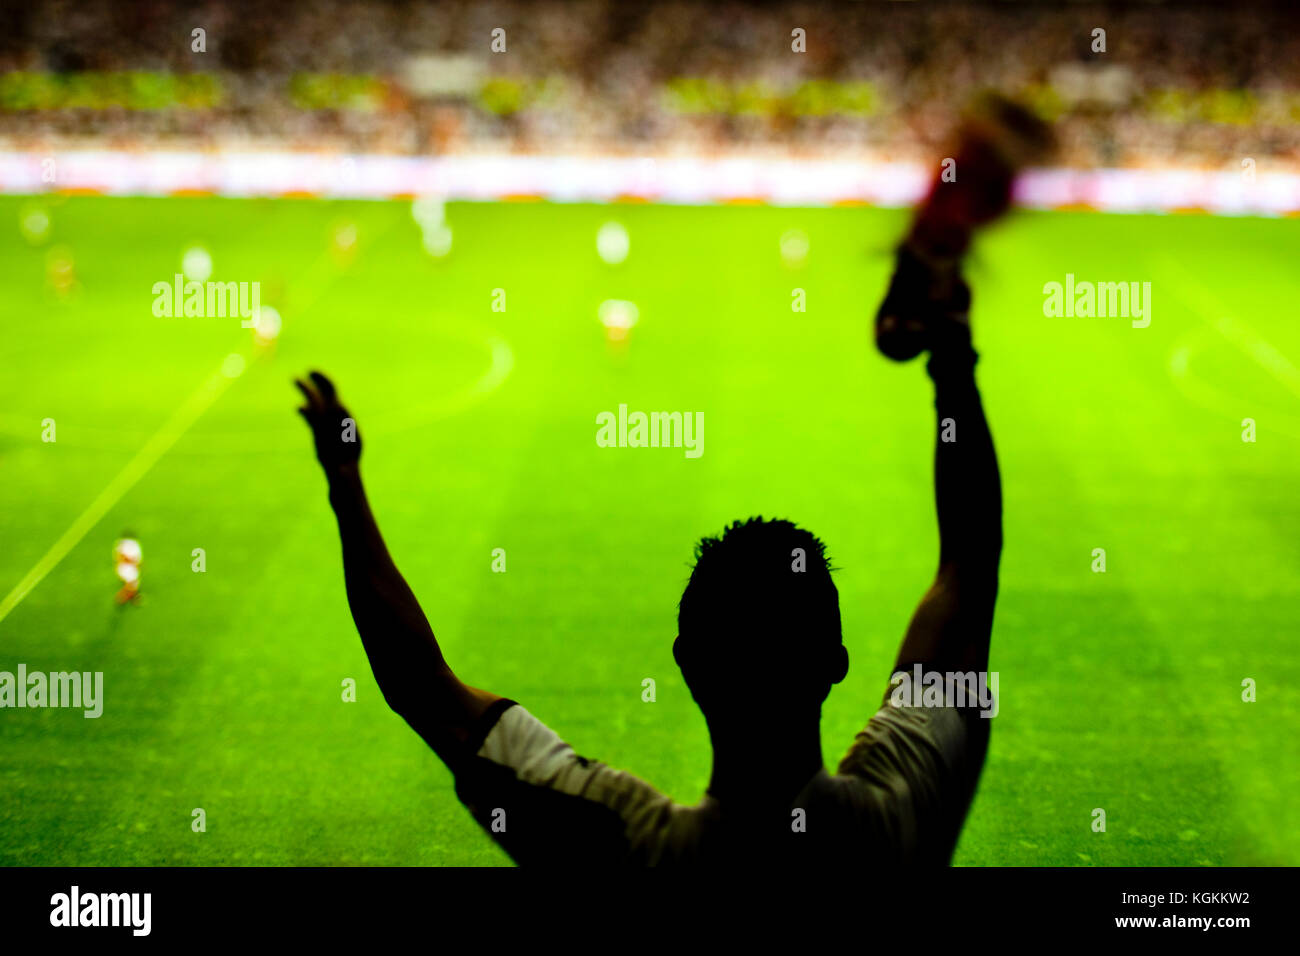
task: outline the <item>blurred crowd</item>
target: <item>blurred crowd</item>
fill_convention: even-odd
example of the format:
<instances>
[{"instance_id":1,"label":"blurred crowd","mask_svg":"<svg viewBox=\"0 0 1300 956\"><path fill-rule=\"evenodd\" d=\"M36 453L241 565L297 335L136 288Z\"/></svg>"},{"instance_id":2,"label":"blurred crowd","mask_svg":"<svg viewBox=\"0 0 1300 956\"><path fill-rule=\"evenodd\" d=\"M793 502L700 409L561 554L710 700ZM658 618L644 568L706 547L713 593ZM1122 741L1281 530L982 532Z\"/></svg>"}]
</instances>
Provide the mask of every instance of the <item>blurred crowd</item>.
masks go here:
<instances>
[{"instance_id":1,"label":"blurred crowd","mask_svg":"<svg viewBox=\"0 0 1300 956\"><path fill-rule=\"evenodd\" d=\"M636 0L454 0L450 2L246 0L192 4L162 0L6 0L0 26L0 148L292 149L419 154L516 151L577 154L769 153L929 161L941 147L943 133L974 91L990 87L1021 97L1058 125L1063 165L1237 167L1243 156L1282 165L1300 159L1300 22L1289 5L1150 3L1126 6L1035 2L640 2Z\"/></svg>"}]
</instances>

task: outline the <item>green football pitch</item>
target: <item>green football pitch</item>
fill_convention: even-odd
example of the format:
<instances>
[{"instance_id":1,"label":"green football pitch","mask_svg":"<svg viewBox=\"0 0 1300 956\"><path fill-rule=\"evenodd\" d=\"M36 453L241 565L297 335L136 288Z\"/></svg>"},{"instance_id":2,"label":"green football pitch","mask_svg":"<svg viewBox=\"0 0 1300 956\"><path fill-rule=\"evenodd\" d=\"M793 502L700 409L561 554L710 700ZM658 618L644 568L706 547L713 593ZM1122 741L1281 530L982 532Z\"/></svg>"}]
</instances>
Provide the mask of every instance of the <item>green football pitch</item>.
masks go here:
<instances>
[{"instance_id":1,"label":"green football pitch","mask_svg":"<svg viewBox=\"0 0 1300 956\"><path fill-rule=\"evenodd\" d=\"M369 493L391 548L461 678L520 701L585 754L641 775L678 800L695 803L709 778L707 730L671 659L676 607L697 538L743 516L788 517L824 538L835 563L852 670L824 707L824 752L832 768L880 700L902 631L935 566L931 393L920 363L892 364L873 352L868 327L905 214L897 210L451 203L454 248L441 260L424 251L409 203L8 197L0 199L0 540L0 596L48 571L0 621L0 671L102 671L103 716L55 708L0 710L0 861L7 864L498 864L508 862L456 801L449 772L382 702L347 611L337 536L290 377L315 366L334 377L360 425ZM1003 469L1006 543L993 649L1001 696L988 763L954 862L966 865L1300 864L1300 675L1295 648L1300 610L1300 335L1294 294L1300 235L1295 220L1118 216L1023 212L984 237L969 267L983 390ZM194 243L211 251L215 281L256 281L284 321L275 347L258 353L237 319L154 317L152 285L169 281ZM619 408L704 412L704 450L597 447L596 415ZM1075 280L1151 282L1151 320L1044 317L1044 283ZM144 545L142 604L117 608L111 546L129 528ZM611 348L596 311L609 298L634 301L641 316L624 349ZM595 232L612 218L628 227L632 254L618 267L597 258ZM796 229L809 239L802 265L783 262L779 237ZM49 216L45 236L26 240L18 224L39 209ZM333 254L330 237L356 227L352 254ZM751 688L755 710L783 691L776 685ZM505 549L506 573L493 573L493 549Z\"/></svg>"}]
</instances>

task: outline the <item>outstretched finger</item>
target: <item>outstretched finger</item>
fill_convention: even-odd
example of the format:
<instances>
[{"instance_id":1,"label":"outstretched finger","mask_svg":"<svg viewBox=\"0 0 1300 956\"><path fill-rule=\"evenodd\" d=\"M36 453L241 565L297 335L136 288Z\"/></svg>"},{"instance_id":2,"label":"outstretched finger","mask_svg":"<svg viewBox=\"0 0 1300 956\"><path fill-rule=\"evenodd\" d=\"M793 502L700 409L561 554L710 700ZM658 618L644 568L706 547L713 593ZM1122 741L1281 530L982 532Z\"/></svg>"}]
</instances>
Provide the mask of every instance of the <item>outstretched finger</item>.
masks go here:
<instances>
[{"instance_id":1,"label":"outstretched finger","mask_svg":"<svg viewBox=\"0 0 1300 956\"><path fill-rule=\"evenodd\" d=\"M310 374L312 380L318 389L325 404L331 404L337 400L337 396L335 387L331 380L321 372L313 370Z\"/></svg>"},{"instance_id":2,"label":"outstretched finger","mask_svg":"<svg viewBox=\"0 0 1300 956\"><path fill-rule=\"evenodd\" d=\"M306 383L303 380L295 378L294 383L306 399L307 405L304 414L323 409L323 403L319 394Z\"/></svg>"}]
</instances>

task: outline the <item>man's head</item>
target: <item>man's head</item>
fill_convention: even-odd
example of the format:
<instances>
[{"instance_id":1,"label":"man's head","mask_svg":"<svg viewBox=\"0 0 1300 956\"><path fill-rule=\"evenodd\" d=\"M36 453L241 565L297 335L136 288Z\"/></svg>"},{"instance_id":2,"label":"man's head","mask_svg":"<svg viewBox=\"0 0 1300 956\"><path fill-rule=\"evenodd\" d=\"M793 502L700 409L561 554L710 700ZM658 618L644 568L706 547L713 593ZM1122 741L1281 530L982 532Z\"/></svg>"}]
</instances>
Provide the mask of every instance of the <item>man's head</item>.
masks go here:
<instances>
[{"instance_id":1,"label":"man's head","mask_svg":"<svg viewBox=\"0 0 1300 956\"><path fill-rule=\"evenodd\" d=\"M674 654L694 698L710 720L759 701L766 709L792 713L817 709L833 685L844 678L849 663L842 642L838 597L823 543L813 535L786 521L755 518L729 525L720 537L703 539L695 548L696 563L681 600Z\"/></svg>"}]
</instances>

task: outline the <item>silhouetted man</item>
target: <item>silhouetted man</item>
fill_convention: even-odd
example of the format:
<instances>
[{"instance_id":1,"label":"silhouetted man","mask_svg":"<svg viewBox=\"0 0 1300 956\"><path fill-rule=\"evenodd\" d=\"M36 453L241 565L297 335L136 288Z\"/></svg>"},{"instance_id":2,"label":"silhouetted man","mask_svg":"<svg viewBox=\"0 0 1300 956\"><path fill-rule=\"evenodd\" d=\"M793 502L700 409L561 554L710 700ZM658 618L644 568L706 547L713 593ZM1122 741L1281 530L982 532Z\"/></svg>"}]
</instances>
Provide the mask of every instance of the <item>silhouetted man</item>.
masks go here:
<instances>
[{"instance_id":1,"label":"silhouetted man","mask_svg":"<svg viewBox=\"0 0 1300 956\"><path fill-rule=\"evenodd\" d=\"M637 778L580 755L512 699L465 685L450 669L415 598L392 562L367 502L358 469L361 445L328 378L313 371L313 384L298 381L341 532L348 601L379 686L390 706L420 734L455 774L458 796L488 833L519 863L642 865L814 861L836 857L909 865L948 863L975 789L989 739L988 657L1002 543L1000 482L995 454L973 374L976 361L968 320L970 294L959 270L972 230L1006 210L1015 163L1004 155L997 122L964 133L957 157L960 186L937 182L899 250L896 270L876 320L876 344L891 358L906 360L926 350L936 405L935 490L940 538L938 570L907 628L884 700L832 775L824 768L819 729L822 702L848 671L836 591L821 541L788 522L751 519L699 543L695 566L680 603L674 657L709 726L714 764L707 793L696 807L680 806Z\"/></svg>"},{"instance_id":2,"label":"silhouetted man","mask_svg":"<svg viewBox=\"0 0 1300 956\"><path fill-rule=\"evenodd\" d=\"M379 686L388 704L420 734L456 775L457 794L484 828L519 863L667 864L817 858L850 848L884 862L943 864L951 855L983 761L990 723L975 706L918 706L892 682L884 706L869 720L832 776L823 767L819 724L822 701L847 672L849 656L841 640L838 598L821 541L787 522L756 519L730 526L719 538L703 540L680 606L674 655L709 727L715 757L709 791L697 807L680 806L627 773L581 757L515 701L463 684L444 659L429 624L385 547L366 498L359 473L360 439L344 442L346 412L327 377L312 372L313 384L299 382L341 534L348 601ZM897 657L897 673L986 672L1001 542L999 481L994 453L975 385L969 330L957 315L929 323L931 356L927 368L935 384L938 419L959 422L959 441L936 441L936 488L941 543L938 574L915 613Z\"/></svg>"}]
</instances>

